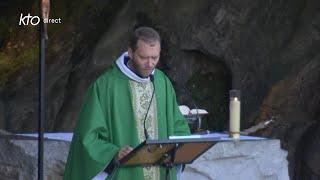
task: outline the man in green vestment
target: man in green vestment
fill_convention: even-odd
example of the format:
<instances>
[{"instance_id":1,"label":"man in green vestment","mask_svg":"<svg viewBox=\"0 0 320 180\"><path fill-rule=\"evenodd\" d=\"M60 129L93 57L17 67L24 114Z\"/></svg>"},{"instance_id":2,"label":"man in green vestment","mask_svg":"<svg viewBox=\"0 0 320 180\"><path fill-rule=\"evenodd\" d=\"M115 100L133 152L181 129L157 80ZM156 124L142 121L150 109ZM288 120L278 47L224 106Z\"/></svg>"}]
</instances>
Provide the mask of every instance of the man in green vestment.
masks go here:
<instances>
[{"instance_id":1,"label":"man in green vestment","mask_svg":"<svg viewBox=\"0 0 320 180\"><path fill-rule=\"evenodd\" d=\"M189 128L185 119L180 112L176 100L175 92L169 79L164 73L155 68L160 58L161 42L159 34L154 29L147 27L140 27L133 32L129 42L128 52L121 55L112 66L95 81L89 88L86 95L80 112L70 148L64 176L66 180L108 179L131 180L156 180L165 178L165 169L162 167L113 167L117 162L131 151L135 147L148 138L157 139L166 139L172 135L186 135L190 134ZM170 175L172 179L176 179L176 170L174 167Z\"/></svg>"}]
</instances>

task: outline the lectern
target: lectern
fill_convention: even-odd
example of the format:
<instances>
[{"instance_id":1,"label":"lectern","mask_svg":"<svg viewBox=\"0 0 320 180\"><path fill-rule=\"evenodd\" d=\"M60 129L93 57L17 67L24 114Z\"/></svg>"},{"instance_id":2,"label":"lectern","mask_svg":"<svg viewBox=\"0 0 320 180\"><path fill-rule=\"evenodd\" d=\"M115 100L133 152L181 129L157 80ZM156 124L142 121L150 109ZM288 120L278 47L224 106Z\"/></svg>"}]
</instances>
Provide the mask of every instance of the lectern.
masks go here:
<instances>
[{"instance_id":1,"label":"lectern","mask_svg":"<svg viewBox=\"0 0 320 180\"><path fill-rule=\"evenodd\" d=\"M119 161L119 166L162 166L166 168L166 180L170 179L170 172L171 168L175 165L182 165L191 163L215 144L221 140L221 138L188 138L186 139L176 139L154 140L147 140L143 142L134 149L126 156Z\"/></svg>"}]
</instances>

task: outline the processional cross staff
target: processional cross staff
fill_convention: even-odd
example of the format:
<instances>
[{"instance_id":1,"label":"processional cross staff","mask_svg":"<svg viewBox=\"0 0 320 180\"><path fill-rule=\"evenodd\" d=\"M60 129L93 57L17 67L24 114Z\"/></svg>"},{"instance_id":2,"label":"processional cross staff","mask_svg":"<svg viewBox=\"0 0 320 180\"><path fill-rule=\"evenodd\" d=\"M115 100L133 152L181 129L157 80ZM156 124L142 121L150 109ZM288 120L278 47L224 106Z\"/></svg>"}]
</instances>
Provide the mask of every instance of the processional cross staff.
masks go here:
<instances>
[{"instance_id":1,"label":"processional cross staff","mask_svg":"<svg viewBox=\"0 0 320 180\"><path fill-rule=\"evenodd\" d=\"M45 100L45 42L48 38L47 31L47 24L43 22L45 18L47 23L48 21L50 9L50 0L40 0L39 8L40 12L41 20L39 26L39 80L39 109L38 130L38 180L43 180L43 147L43 139L44 139L43 135L45 120L45 113L46 109Z\"/></svg>"}]
</instances>

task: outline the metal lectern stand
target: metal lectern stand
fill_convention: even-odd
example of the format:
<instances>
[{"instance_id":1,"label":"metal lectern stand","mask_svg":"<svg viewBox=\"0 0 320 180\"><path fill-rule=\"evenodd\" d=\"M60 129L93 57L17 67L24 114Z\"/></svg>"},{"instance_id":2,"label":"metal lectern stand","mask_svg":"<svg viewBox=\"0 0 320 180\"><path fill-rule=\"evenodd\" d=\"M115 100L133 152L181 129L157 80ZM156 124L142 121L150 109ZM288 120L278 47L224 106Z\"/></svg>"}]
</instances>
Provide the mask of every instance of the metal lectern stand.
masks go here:
<instances>
[{"instance_id":1,"label":"metal lectern stand","mask_svg":"<svg viewBox=\"0 0 320 180\"><path fill-rule=\"evenodd\" d=\"M147 140L143 142L139 145L126 156L120 160L120 167L129 166L161 166L166 168L166 178L167 180L171 179L170 174L171 169L176 165L190 164L202 154L205 152L215 144L222 140L219 138L195 138L191 139L187 138L188 139L177 139L155 140Z\"/></svg>"}]
</instances>

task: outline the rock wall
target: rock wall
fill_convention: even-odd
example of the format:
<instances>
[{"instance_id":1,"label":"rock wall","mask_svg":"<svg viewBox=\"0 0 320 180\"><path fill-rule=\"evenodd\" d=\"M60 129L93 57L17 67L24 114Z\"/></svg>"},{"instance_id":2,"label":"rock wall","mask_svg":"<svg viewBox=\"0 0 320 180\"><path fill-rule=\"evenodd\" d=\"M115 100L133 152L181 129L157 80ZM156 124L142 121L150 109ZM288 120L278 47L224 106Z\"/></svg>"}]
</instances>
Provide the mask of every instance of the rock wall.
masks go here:
<instances>
[{"instance_id":1,"label":"rock wall","mask_svg":"<svg viewBox=\"0 0 320 180\"><path fill-rule=\"evenodd\" d=\"M207 128L215 130L226 130L228 115L228 89L235 88L242 91L242 127L245 128L263 121L273 119L273 123L268 128L256 133L263 136L279 138L284 149L288 150L289 170L291 177L301 179L300 175L312 172L314 177L319 177L320 173L316 166L320 161L313 162L315 158L305 157L310 152L316 152L314 156L319 156L319 152L314 149L320 144L320 140L315 138L303 139L308 136L318 137L320 132L311 130L319 128L320 114L319 108L320 103L319 86L320 76L319 71L320 28L319 0L297 0L259 1L251 0L235 1L205 0L201 1L193 0L186 2L181 0L173 1L141 0L115 1L93 1L79 0L75 2L52 2L52 16L63 17L61 26L49 26L49 38L47 52L47 122L46 127L48 131L73 129L85 90L93 80L107 68L118 55L125 51L128 34L135 26L144 25L152 26L159 31L163 39L160 68L169 75L176 89L179 102L192 106L192 99L201 107L209 110L213 114L206 120ZM35 131L37 126L37 72L35 63L31 67L29 63L13 74L8 82L0 87L0 126L10 131ZM23 28L17 26L17 21L12 21L3 32L12 32L5 38L0 38L1 52L7 54L21 51L21 40L26 48L31 46L31 53L33 45L37 43L36 29L31 27ZM15 9L16 3L6 0L1 9ZM31 5L22 2L21 6L34 11ZM302 164L307 164L308 170L301 170ZM11 16L17 16L7 10L3 12ZM17 56L10 61L20 61L21 57ZM36 59L24 52L26 58ZM187 94L186 87L192 94L192 98Z\"/></svg>"},{"instance_id":2,"label":"rock wall","mask_svg":"<svg viewBox=\"0 0 320 180\"><path fill-rule=\"evenodd\" d=\"M37 153L38 151L37 140L18 140L14 138L4 138L3 135L0 139L0 179L13 180L33 180L38 178L38 157ZM57 180L62 179L63 175L68 152L69 148L69 142L61 141L50 140L44 142L44 150L43 175L44 179L49 180Z\"/></svg>"}]
</instances>

